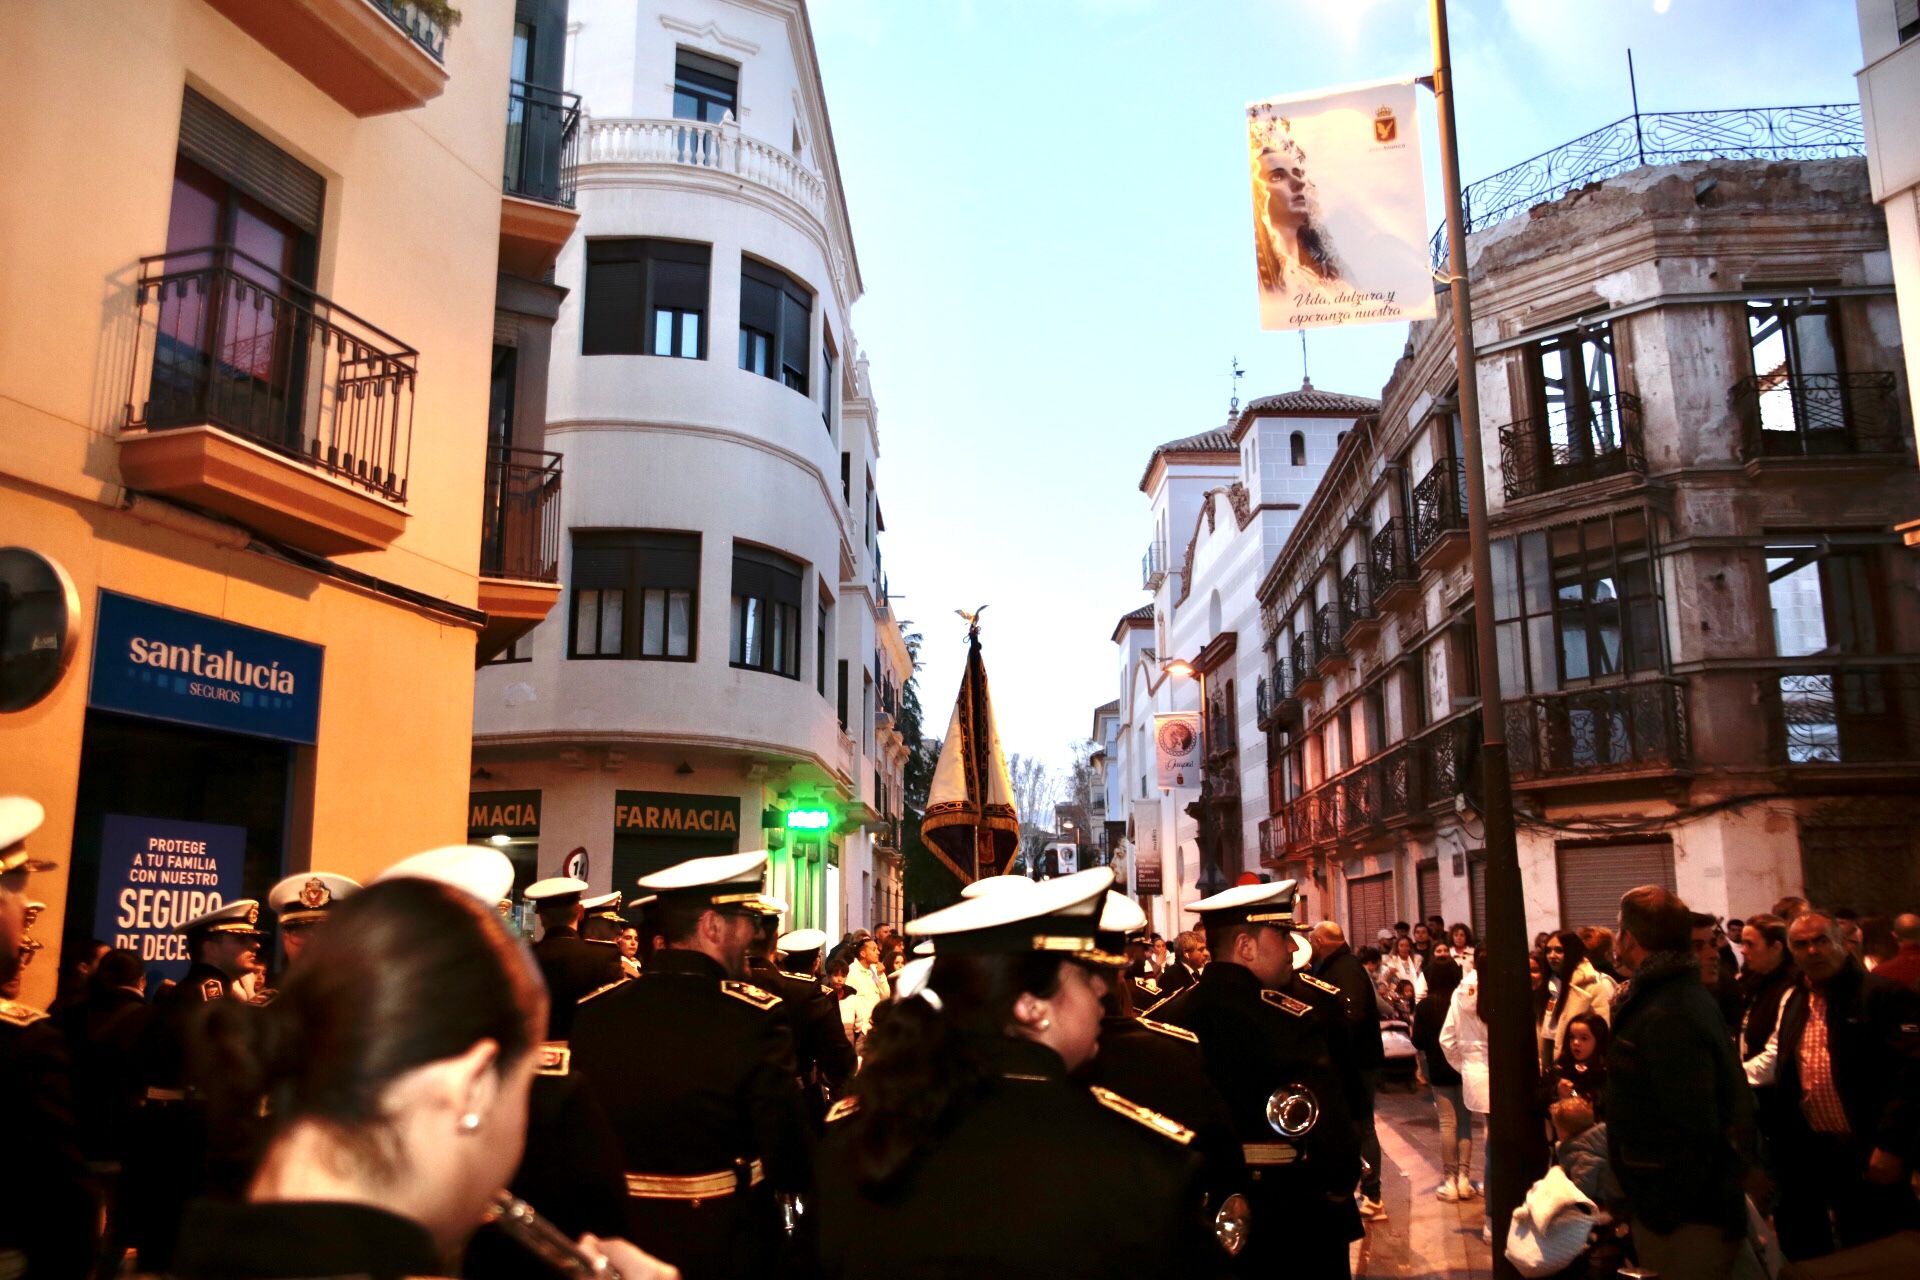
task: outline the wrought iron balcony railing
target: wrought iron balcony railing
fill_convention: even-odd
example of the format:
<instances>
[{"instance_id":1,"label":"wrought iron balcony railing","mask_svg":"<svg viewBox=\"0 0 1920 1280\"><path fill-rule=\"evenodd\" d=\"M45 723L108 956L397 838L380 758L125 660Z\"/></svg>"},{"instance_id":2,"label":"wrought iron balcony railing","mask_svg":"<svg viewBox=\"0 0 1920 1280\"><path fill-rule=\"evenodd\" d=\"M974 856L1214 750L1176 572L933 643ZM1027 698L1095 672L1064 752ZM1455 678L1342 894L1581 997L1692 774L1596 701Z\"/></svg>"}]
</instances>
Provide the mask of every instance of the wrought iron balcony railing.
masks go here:
<instances>
[{"instance_id":1,"label":"wrought iron balcony railing","mask_svg":"<svg viewBox=\"0 0 1920 1280\"><path fill-rule=\"evenodd\" d=\"M1411 549L1416 560L1423 556L1449 532L1467 530L1465 461L1442 458L1413 489L1413 509L1410 525Z\"/></svg>"},{"instance_id":2,"label":"wrought iron balcony railing","mask_svg":"<svg viewBox=\"0 0 1920 1280\"><path fill-rule=\"evenodd\" d=\"M1378 807L1378 770L1372 762L1347 771L1334 780L1337 791L1338 832L1344 837L1363 835L1377 828L1380 822Z\"/></svg>"},{"instance_id":3,"label":"wrought iron balcony railing","mask_svg":"<svg viewBox=\"0 0 1920 1280\"><path fill-rule=\"evenodd\" d=\"M1378 593L1373 584L1372 564L1364 559L1349 569L1341 583L1341 604L1346 616L1346 625L1350 629L1361 623L1372 621L1378 616L1374 603Z\"/></svg>"},{"instance_id":4,"label":"wrought iron balcony railing","mask_svg":"<svg viewBox=\"0 0 1920 1280\"><path fill-rule=\"evenodd\" d=\"M1343 662L1346 656L1345 634L1348 621L1342 602L1337 599L1320 606L1316 618L1316 624L1319 659L1323 667L1333 663Z\"/></svg>"},{"instance_id":5,"label":"wrought iron balcony railing","mask_svg":"<svg viewBox=\"0 0 1920 1280\"><path fill-rule=\"evenodd\" d=\"M404 32L425 52L437 62L443 63L448 31L443 23L407 0L370 0L373 5Z\"/></svg>"},{"instance_id":6,"label":"wrought iron balcony railing","mask_svg":"<svg viewBox=\"0 0 1920 1280\"><path fill-rule=\"evenodd\" d=\"M1504 714L1513 778L1520 780L1684 768L1690 760L1685 680L1660 676L1616 685L1540 694L1505 702Z\"/></svg>"},{"instance_id":7,"label":"wrought iron balcony railing","mask_svg":"<svg viewBox=\"0 0 1920 1280\"><path fill-rule=\"evenodd\" d=\"M1297 692L1310 684L1317 684L1322 653L1318 637L1313 627L1295 636L1292 643L1289 658Z\"/></svg>"},{"instance_id":8,"label":"wrought iron balcony railing","mask_svg":"<svg viewBox=\"0 0 1920 1280\"><path fill-rule=\"evenodd\" d=\"M1144 590L1155 591L1164 582L1167 572L1167 555L1165 545L1157 540L1150 543L1142 558L1142 586Z\"/></svg>"},{"instance_id":9,"label":"wrought iron balcony railing","mask_svg":"<svg viewBox=\"0 0 1920 1280\"><path fill-rule=\"evenodd\" d=\"M580 131L580 95L515 80L510 83L503 189L510 195L571 208L575 205L575 172Z\"/></svg>"},{"instance_id":10,"label":"wrought iron balcony railing","mask_svg":"<svg viewBox=\"0 0 1920 1280\"><path fill-rule=\"evenodd\" d=\"M1414 738L1411 744L1419 756L1417 765L1420 784L1420 797L1426 808L1450 805L1456 796L1465 794L1479 740L1479 713L1477 709L1455 715L1431 727Z\"/></svg>"},{"instance_id":11,"label":"wrought iron balcony railing","mask_svg":"<svg viewBox=\"0 0 1920 1280\"><path fill-rule=\"evenodd\" d=\"M1396 518L1388 520L1373 536L1370 543L1370 583L1375 603L1397 587L1417 582L1418 574L1407 543L1405 522Z\"/></svg>"},{"instance_id":12,"label":"wrought iron balcony railing","mask_svg":"<svg viewBox=\"0 0 1920 1280\"><path fill-rule=\"evenodd\" d=\"M1742 427L1742 460L1788 457L1819 457L1902 452L1905 447L1905 434L1901 429L1893 373L1824 374L1780 373L1740 380L1729 390L1729 401Z\"/></svg>"},{"instance_id":13,"label":"wrought iron balcony railing","mask_svg":"<svg viewBox=\"0 0 1920 1280\"><path fill-rule=\"evenodd\" d=\"M1389 822L1416 816L1426 807L1419 786L1419 752L1412 744L1404 742L1384 752L1378 760L1379 792L1376 801L1381 819Z\"/></svg>"},{"instance_id":14,"label":"wrought iron balcony railing","mask_svg":"<svg viewBox=\"0 0 1920 1280\"><path fill-rule=\"evenodd\" d=\"M136 290L137 338L128 391L126 426L149 431L200 425L212 425L396 503L406 502L417 352L396 338L254 258L227 245L144 257Z\"/></svg>"},{"instance_id":15,"label":"wrought iron balcony railing","mask_svg":"<svg viewBox=\"0 0 1920 1280\"><path fill-rule=\"evenodd\" d=\"M1499 428L1504 494L1511 501L1628 472L1644 473L1646 464L1642 444L1640 402L1634 394L1622 392L1616 395L1578 400L1555 409L1545 418L1527 418L1511 422Z\"/></svg>"},{"instance_id":16,"label":"wrought iron balcony railing","mask_svg":"<svg viewBox=\"0 0 1920 1280\"><path fill-rule=\"evenodd\" d=\"M1765 673L1761 692L1769 723L1769 745L1772 762L1780 765L1881 764L1920 762L1920 666L1884 664L1805 666Z\"/></svg>"},{"instance_id":17,"label":"wrought iron balcony railing","mask_svg":"<svg viewBox=\"0 0 1920 1280\"><path fill-rule=\"evenodd\" d=\"M494 445L489 447L485 482L480 573L482 577L547 582L559 581L561 454Z\"/></svg>"},{"instance_id":18,"label":"wrought iron balcony railing","mask_svg":"<svg viewBox=\"0 0 1920 1280\"><path fill-rule=\"evenodd\" d=\"M1858 103L1631 115L1467 186L1461 194L1465 229L1470 234L1585 185L1645 165L1708 159L1814 159L1865 155L1865 135ZM1434 269L1443 269L1449 257L1444 224L1429 242Z\"/></svg>"}]
</instances>

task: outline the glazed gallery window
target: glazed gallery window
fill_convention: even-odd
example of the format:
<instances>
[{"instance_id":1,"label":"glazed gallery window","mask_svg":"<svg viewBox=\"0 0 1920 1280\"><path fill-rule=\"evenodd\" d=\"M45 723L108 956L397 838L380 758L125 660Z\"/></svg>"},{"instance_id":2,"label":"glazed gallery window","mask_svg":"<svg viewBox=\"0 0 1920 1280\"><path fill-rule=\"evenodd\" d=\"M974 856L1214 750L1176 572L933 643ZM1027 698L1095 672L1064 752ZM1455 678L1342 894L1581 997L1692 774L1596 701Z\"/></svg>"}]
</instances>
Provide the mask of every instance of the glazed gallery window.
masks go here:
<instances>
[{"instance_id":1,"label":"glazed gallery window","mask_svg":"<svg viewBox=\"0 0 1920 1280\"><path fill-rule=\"evenodd\" d=\"M1503 690L1539 693L1662 667L1662 616L1645 513L1632 510L1495 542L1492 547L1495 617Z\"/></svg>"},{"instance_id":2,"label":"glazed gallery window","mask_svg":"<svg viewBox=\"0 0 1920 1280\"><path fill-rule=\"evenodd\" d=\"M677 51L673 103L673 118L718 124L731 111L737 118L739 69L735 65L683 48Z\"/></svg>"},{"instance_id":3,"label":"glazed gallery window","mask_svg":"<svg viewBox=\"0 0 1920 1280\"><path fill-rule=\"evenodd\" d=\"M1528 347L1534 430L1543 463L1558 467L1574 466L1620 451L1624 439L1615 396L1619 388L1610 326L1558 336Z\"/></svg>"},{"instance_id":4,"label":"glazed gallery window","mask_svg":"<svg viewBox=\"0 0 1920 1280\"><path fill-rule=\"evenodd\" d=\"M703 359L706 355L706 329L711 251L709 245L665 240L620 238L588 240L582 348L583 355L638 354Z\"/></svg>"},{"instance_id":5,"label":"glazed gallery window","mask_svg":"<svg viewBox=\"0 0 1920 1280\"><path fill-rule=\"evenodd\" d=\"M1769 546L1766 550L1769 601L1776 655L1783 657L1803 657L1836 654L1870 654L1878 651L1878 586L1875 560L1867 550L1808 546Z\"/></svg>"},{"instance_id":6,"label":"glazed gallery window","mask_svg":"<svg viewBox=\"0 0 1920 1280\"><path fill-rule=\"evenodd\" d=\"M800 677L800 613L803 567L797 562L768 550L736 544L733 559L730 663L733 667L771 672L797 681Z\"/></svg>"},{"instance_id":7,"label":"glazed gallery window","mask_svg":"<svg viewBox=\"0 0 1920 1280\"><path fill-rule=\"evenodd\" d=\"M804 395L808 394L809 344L812 293L779 270L747 259L742 264L740 312L740 368L778 381Z\"/></svg>"},{"instance_id":8,"label":"glazed gallery window","mask_svg":"<svg viewBox=\"0 0 1920 1280\"><path fill-rule=\"evenodd\" d=\"M692 661L695 655L700 538L698 534L627 530L576 532L573 536L569 657L583 659L646 659Z\"/></svg>"}]
</instances>

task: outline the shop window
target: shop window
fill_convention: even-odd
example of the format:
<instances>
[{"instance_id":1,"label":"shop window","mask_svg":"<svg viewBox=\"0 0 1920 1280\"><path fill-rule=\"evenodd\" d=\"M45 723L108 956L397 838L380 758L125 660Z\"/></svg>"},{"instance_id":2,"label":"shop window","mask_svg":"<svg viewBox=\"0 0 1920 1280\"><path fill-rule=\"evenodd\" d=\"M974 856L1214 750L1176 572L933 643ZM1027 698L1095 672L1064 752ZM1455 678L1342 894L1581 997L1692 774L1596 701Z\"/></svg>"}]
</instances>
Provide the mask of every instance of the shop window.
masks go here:
<instances>
[{"instance_id":1,"label":"shop window","mask_svg":"<svg viewBox=\"0 0 1920 1280\"><path fill-rule=\"evenodd\" d=\"M1776 655L1786 657L1873 653L1878 651L1879 577L1872 553L1863 549L1837 549L1815 546L1768 546L1766 552L1769 601Z\"/></svg>"},{"instance_id":2,"label":"shop window","mask_svg":"<svg viewBox=\"0 0 1920 1280\"><path fill-rule=\"evenodd\" d=\"M682 47L677 51L673 99L673 118L709 123L719 123L730 113L738 117L739 66Z\"/></svg>"},{"instance_id":3,"label":"shop window","mask_svg":"<svg viewBox=\"0 0 1920 1280\"><path fill-rule=\"evenodd\" d=\"M746 371L773 379L804 395L808 394L812 293L779 269L743 259L741 277L739 366Z\"/></svg>"},{"instance_id":4,"label":"shop window","mask_svg":"<svg viewBox=\"0 0 1920 1280\"><path fill-rule=\"evenodd\" d=\"M700 539L699 534L623 530L574 533L573 540L569 658L693 660L695 656Z\"/></svg>"},{"instance_id":5,"label":"shop window","mask_svg":"<svg viewBox=\"0 0 1920 1280\"><path fill-rule=\"evenodd\" d=\"M1503 691L1547 693L1564 687L1663 668L1662 609L1653 570L1653 557L1645 512L1628 511L1494 542L1491 548L1493 563L1493 599Z\"/></svg>"},{"instance_id":6,"label":"shop window","mask_svg":"<svg viewBox=\"0 0 1920 1280\"><path fill-rule=\"evenodd\" d=\"M802 565L780 554L736 543L733 561L730 663L737 668L766 671L796 680L800 679L799 641Z\"/></svg>"},{"instance_id":7,"label":"shop window","mask_svg":"<svg viewBox=\"0 0 1920 1280\"><path fill-rule=\"evenodd\" d=\"M665 240L624 238L588 240L587 249L582 355L635 354L705 359L711 249L709 245Z\"/></svg>"}]
</instances>

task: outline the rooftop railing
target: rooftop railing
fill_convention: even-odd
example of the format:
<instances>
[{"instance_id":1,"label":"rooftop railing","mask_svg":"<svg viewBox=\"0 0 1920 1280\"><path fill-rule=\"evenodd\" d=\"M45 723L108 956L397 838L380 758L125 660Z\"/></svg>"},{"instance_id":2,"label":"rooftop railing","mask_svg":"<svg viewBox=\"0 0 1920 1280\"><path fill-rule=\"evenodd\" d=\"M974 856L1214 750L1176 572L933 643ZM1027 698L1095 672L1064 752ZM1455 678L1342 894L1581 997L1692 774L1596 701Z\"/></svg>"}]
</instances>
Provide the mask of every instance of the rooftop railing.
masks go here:
<instances>
[{"instance_id":1,"label":"rooftop railing","mask_svg":"<svg viewBox=\"0 0 1920 1280\"><path fill-rule=\"evenodd\" d=\"M1817 159L1865 155L1865 135L1858 103L1705 111L1633 114L1473 183L1462 191L1464 226L1469 235L1587 184L1640 167L1709 159ZM1436 230L1430 243L1432 266L1443 270L1448 260L1445 225Z\"/></svg>"}]
</instances>

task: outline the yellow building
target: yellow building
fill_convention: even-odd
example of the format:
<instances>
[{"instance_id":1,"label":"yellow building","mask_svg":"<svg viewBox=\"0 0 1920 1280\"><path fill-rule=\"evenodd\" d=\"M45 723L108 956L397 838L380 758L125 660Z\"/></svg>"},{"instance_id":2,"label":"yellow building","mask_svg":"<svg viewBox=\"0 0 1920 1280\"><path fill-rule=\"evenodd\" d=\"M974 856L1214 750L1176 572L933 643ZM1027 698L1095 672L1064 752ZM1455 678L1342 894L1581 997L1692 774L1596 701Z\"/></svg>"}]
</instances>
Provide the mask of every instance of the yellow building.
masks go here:
<instances>
[{"instance_id":1,"label":"yellow building","mask_svg":"<svg viewBox=\"0 0 1920 1280\"><path fill-rule=\"evenodd\" d=\"M451 27L443 7L386 0L19 0L0 54L11 176L0 202L0 730L0 789L37 797L50 815L35 844L62 867L33 881L42 951L26 972L25 1001L50 1000L62 935L120 941L166 961L171 923L210 898L261 897L280 876L315 865L365 879L400 855L464 838L475 660L542 617L554 597L540 516L558 478L511 449L526 436L491 371L527 324L506 303L514 280L534 292L575 219L551 181L559 156L515 166L550 113L520 85L529 35L511 0L459 0Z\"/></svg>"}]
</instances>

